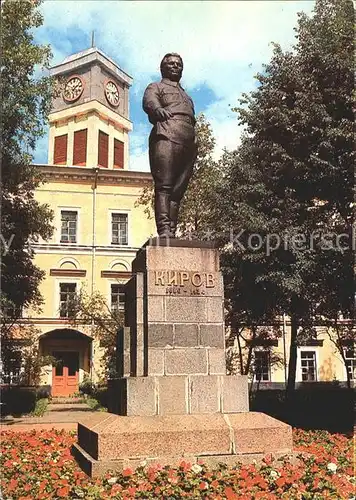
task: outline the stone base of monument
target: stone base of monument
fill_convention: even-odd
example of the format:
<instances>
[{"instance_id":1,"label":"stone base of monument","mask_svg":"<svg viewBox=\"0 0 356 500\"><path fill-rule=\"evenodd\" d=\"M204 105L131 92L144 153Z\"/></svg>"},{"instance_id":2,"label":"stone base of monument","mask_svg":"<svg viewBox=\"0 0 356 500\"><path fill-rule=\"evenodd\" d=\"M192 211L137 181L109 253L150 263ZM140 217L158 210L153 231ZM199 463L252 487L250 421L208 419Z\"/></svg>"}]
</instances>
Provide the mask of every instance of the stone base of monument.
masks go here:
<instances>
[{"instance_id":1,"label":"stone base of monument","mask_svg":"<svg viewBox=\"0 0 356 500\"><path fill-rule=\"evenodd\" d=\"M125 288L125 327L119 332L117 340L117 378L109 383L110 413L97 415L90 425L78 425L78 444L73 447L73 452L82 468L90 475L98 475L110 470L118 471L127 467L134 468L144 462L158 462L162 465L177 464L183 459L193 462L201 458L212 465L221 462L233 463L261 458L267 453L290 454L292 449L292 430L290 426L264 414L249 412L247 377L227 375L225 357L224 300L223 280L219 265L219 252L208 242L173 240L156 238L149 241L141 248L132 264L133 276Z\"/></svg>"},{"instance_id":2,"label":"stone base of monument","mask_svg":"<svg viewBox=\"0 0 356 500\"><path fill-rule=\"evenodd\" d=\"M249 408L247 376L221 375L206 375L198 374L194 375L151 376L143 377L129 377L111 380L109 382L110 403L109 411L116 414L128 416L181 415L190 414L229 413L246 412Z\"/></svg>"},{"instance_id":3,"label":"stone base of monument","mask_svg":"<svg viewBox=\"0 0 356 500\"><path fill-rule=\"evenodd\" d=\"M134 469L143 464L177 465L183 460L194 463L200 459L209 466L216 466L221 462L232 465L238 462L250 463L254 460L260 461L268 453L277 458L292 452L292 430L290 426L262 413L244 412L245 413L194 415L179 415L144 417L133 416L127 417L101 413L92 424L78 424L78 444L73 446L72 452L82 469L90 476L98 476L110 471L119 472L126 468Z\"/></svg>"}]
</instances>

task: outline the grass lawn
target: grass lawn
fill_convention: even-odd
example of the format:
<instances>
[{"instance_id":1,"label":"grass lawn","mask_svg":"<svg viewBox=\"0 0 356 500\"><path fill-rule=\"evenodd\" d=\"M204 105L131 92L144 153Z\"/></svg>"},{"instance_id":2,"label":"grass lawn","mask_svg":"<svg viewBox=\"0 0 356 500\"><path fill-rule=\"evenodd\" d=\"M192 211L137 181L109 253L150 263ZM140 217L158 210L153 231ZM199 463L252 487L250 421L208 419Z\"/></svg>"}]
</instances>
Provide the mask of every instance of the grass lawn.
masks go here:
<instances>
[{"instance_id":1,"label":"grass lawn","mask_svg":"<svg viewBox=\"0 0 356 500\"><path fill-rule=\"evenodd\" d=\"M11 432L7 430L1 434L2 455L0 460L3 499L9 500L63 498L92 500L113 498L119 499L145 498L174 499L186 498L197 499L237 499L241 500L264 499L347 499L356 498L353 449L353 439L339 434L330 434L325 431L304 431L296 429L294 433L295 450L311 454L297 466L289 464L287 460L274 462L267 456L262 466L255 465L230 467L222 466L215 470L205 467L203 463L191 465L183 462L177 467L142 467L134 473L128 469L121 474L112 474L96 480L90 479L78 468L70 453L70 446L75 440L73 433L54 431Z\"/></svg>"}]
</instances>

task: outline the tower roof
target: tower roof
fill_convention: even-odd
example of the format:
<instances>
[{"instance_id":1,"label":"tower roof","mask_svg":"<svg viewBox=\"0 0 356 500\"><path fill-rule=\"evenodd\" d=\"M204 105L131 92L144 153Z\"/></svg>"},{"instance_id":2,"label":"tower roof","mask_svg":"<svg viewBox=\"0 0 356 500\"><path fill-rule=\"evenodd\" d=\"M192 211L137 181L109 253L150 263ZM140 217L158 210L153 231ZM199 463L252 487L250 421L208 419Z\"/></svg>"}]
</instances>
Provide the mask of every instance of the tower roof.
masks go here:
<instances>
[{"instance_id":1,"label":"tower roof","mask_svg":"<svg viewBox=\"0 0 356 500\"><path fill-rule=\"evenodd\" d=\"M71 55L65 58L61 63L54 66L50 69L50 75L55 76L64 75L65 73L72 72L73 70L89 64L97 63L101 65L114 76L127 84L125 85L131 86L133 81L132 77L125 72L110 58L99 49L95 47L90 48L85 50Z\"/></svg>"}]
</instances>

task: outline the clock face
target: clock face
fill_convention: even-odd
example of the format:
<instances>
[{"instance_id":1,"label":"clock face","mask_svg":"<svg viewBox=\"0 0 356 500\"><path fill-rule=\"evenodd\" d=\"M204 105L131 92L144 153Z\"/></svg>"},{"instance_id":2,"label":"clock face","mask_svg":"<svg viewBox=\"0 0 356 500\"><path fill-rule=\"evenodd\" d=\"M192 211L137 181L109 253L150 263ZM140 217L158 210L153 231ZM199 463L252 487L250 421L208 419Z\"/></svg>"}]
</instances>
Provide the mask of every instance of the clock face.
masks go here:
<instances>
[{"instance_id":1,"label":"clock face","mask_svg":"<svg viewBox=\"0 0 356 500\"><path fill-rule=\"evenodd\" d=\"M113 106L118 106L119 102L119 92L118 88L114 82L112 81L108 81L105 86L105 95L109 103Z\"/></svg>"},{"instance_id":2,"label":"clock face","mask_svg":"<svg viewBox=\"0 0 356 500\"><path fill-rule=\"evenodd\" d=\"M84 85L82 79L78 76L72 76L66 83L65 88L63 94L64 99L69 102L72 102L78 99L81 95L83 91L84 87Z\"/></svg>"}]
</instances>

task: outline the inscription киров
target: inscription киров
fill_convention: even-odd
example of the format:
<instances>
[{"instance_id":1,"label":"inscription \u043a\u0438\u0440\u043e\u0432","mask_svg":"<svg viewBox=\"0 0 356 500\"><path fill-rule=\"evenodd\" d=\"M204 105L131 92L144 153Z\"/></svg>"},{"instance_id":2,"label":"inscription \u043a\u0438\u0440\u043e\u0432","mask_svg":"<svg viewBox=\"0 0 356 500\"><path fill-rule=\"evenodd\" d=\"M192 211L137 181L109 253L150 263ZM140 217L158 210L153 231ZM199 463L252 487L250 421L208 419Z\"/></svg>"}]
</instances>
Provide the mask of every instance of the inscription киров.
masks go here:
<instances>
[{"instance_id":1,"label":"inscription \u043a\u0438\u0440\u043e\u0432","mask_svg":"<svg viewBox=\"0 0 356 500\"><path fill-rule=\"evenodd\" d=\"M166 287L165 293L171 295L205 295L205 289L210 289L215 287L215 277L213 273L206 273L187 271L154 271L155 285L158 286Z\"/></svg>"}]
</instances>

